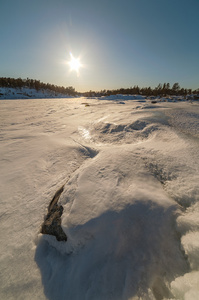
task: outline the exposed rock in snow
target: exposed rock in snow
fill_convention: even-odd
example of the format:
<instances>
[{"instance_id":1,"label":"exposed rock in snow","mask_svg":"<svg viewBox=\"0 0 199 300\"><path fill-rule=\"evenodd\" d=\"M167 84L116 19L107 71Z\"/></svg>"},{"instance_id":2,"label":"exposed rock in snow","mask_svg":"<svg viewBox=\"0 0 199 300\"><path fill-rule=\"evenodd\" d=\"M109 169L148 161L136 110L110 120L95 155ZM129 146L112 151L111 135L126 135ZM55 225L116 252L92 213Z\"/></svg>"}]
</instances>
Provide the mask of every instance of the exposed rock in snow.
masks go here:
<instances>
[{"instance_id":1,"label":"exposed rock in snow","mask_svg":"<svg viewBox=\"0 0 199 300\"><path fill-rule=\"evenodd\" d=\"M67 237L63 230L61 226L61 216L63 212L63 208L62 205L57 204L57 203L62 192L63 192L64 186L62 186L55 194L49 205L48 209L48 213L45 218L43 225L42 223L41 233L55 236L58 241L67 241Z\"/></svg>"}]
</instances>

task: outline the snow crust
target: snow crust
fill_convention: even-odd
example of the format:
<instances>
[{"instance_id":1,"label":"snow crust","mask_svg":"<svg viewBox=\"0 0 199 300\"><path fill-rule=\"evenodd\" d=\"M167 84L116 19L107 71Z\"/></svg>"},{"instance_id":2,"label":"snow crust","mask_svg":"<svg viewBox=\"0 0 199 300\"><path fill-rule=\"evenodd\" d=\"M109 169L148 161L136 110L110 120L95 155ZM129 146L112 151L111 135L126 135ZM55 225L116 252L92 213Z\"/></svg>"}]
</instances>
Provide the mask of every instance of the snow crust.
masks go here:
<instances>
[{"instance_id":1,"label":"snow crust","mask_svg":"<svg viewBox=\"0 0 199 300\"><path fill-rule=\"evenodd\" d=\"M49 99L8 101L4 100L0 101L1 116L0 154L1 174L0 182L1 198L0 217L1 233L1 276L0 299L48 299L53 300L72 299L199 299L199 186L199 155L198 151L199 113L199 102L159 102L153 105L149 99L131 99L121 95L109 99L86 99L82 98L68 99ZM64 183L64 190L59 200L64 209L62 217L62 227L68 238L67 242L58 242L55 237L40 234L39 230L49 203L55 193Z\"/></svg>"}]
</instances>

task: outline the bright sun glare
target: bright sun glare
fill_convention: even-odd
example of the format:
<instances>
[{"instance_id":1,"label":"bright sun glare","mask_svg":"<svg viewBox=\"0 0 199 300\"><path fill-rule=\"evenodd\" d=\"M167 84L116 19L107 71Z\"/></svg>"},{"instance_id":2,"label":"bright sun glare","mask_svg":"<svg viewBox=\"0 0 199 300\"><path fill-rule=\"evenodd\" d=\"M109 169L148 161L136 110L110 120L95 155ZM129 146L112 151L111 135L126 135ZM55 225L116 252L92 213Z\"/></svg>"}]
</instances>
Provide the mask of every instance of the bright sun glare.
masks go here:
<instances>
[{"instance_id":1,"label":"bright sun glare","mask_svg":"<svg viewBox=\"0 0 199 300\"><path fill-rule=\"evenodd\" d=\"M81 64L79 58L75 58L72 54L73 53L70 53L71 59L68 63L70 67L71 72L72 71L76 71L78 73L81 66Z\"/></svg>"}]
</instances>

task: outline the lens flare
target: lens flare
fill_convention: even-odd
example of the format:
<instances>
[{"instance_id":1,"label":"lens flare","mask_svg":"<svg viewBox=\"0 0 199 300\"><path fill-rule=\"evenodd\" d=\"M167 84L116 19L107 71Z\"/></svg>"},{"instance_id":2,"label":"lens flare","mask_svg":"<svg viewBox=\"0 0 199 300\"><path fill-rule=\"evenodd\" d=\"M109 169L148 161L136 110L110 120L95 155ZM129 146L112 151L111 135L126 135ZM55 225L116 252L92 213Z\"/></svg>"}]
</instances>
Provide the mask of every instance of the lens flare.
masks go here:
<instances>
[{"instance_id":1,"label":"lens flare","mask_svg":"<svg viewBox=\"0 0 199 300\"><path fill-rule=\"evenodd\" d=\"M79 58L75 58L72 54L73 53L70 53L71 59L68 63L70 67L71 72L72 71L76 71L78 73L81 66L80 60Z\"/></svg>"}]
</instances>

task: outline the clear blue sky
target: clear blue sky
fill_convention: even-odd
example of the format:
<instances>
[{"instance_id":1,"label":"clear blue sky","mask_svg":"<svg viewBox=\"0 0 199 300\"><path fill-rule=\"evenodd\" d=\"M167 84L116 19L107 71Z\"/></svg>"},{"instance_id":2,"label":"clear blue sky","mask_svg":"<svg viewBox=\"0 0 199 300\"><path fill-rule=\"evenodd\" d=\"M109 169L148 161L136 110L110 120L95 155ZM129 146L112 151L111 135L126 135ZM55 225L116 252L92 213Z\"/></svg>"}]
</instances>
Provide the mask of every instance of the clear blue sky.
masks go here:
<instances>
[{"instance_id":1,"label":"clear blue sky","mask_svg":"<svg viewBox=\"0 0 199 300\"><path fill-rule=\"evenodd\" d=\"M109 89L139 85L140 87L149 86L155 87L160 83L169 82L172 86L173 82L179 82L180 86L194 89L199 88L199 0L70 0L0 0L0 77L16 77L38 79L42 81L65 86L72 86L78 91ZM79 76L74 72L69 72L69 67L66 63L70 58L70 51L74 57L81 57L81 63L85 66L80 69Z\"/></svg>"}]
</instances>

